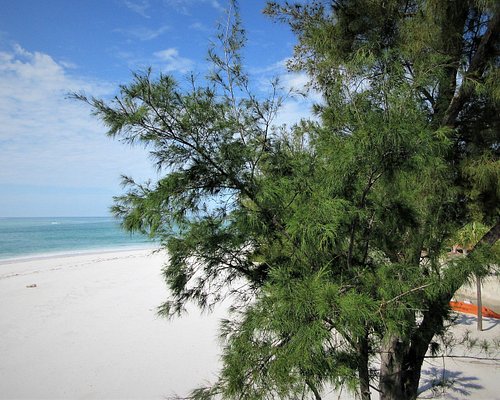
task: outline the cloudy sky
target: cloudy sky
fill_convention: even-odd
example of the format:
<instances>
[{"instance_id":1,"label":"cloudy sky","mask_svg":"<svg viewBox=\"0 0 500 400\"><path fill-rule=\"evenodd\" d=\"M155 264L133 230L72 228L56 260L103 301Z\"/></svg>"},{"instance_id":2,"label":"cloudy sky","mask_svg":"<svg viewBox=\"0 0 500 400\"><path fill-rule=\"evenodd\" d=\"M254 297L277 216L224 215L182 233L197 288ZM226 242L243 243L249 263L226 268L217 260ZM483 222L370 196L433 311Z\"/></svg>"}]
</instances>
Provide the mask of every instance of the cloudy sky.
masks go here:
<instances>
[{"instance_id":1,"label":"cloudy sky","mask_svg":"<svg viewBox=\"0 0 500 400\"><path fill-rule=\"evenodd\" d=\"M143 70L150 66L157 72L171 73L181 80L190 72L203 76L207 70L207 49L216 32L217 23L224 20L225 0L0 0L2 8L0 15L0 217L21 216L106 216L113 196L121 193L120 174L130 175L139 180L156 177L145 148L132 148L106 137L104 127L91 115L88 107L67 98L67 92L81 91L94 96L107 98L115 94L118 85L129 82L132 71ZM294 37L286 26L275 23L260 13L266 1L241 0L241 14L248 38L244 56L247 69L260 88L275 75L280 75L288 88L300 89L305 76L287 73L284 67L285 60L293 53ZM298 97L287 100L279 121L292 123L309 112L309 101Z\"/></svg>"}]
</instances>

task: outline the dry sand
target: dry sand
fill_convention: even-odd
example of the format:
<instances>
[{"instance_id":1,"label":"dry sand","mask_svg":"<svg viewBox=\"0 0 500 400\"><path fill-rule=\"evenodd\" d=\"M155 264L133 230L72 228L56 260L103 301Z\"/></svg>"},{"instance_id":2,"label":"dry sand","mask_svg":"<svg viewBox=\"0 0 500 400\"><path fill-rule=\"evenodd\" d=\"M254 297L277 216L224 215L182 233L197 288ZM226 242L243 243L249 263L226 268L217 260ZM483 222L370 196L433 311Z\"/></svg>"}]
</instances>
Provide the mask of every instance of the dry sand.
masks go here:
<instances>
[{"instance_id":1,"label":"dry sand","mask_svg":"<svg viewBox=\"0 0 500 400\"><path fill-rule=\"evenodd\" d=\"M182 318L169 321L157 317L156 308L166 299L167 291L161 277L161 268L165 256L159 253L152 255L150 250L74 255L65 257L43 258L6 263L0 261L0 399L55 398L80 399L163 399L173 394L186 395L193 387L214 379L219 365L218 356L217 325L224 312L223 308L207 316L194 310ZM446 376L455 380L455 389L442 398L455 399L500 399L500 362L454 358L446 360ZM442 377L442 360L436 359L426 365L422 381L423 388L428 388L435 376ZM491 338L500 336L499 321L485 320L485 330L479 336ZM463 317L456 330L475 329L473 317ZM429 390L421 396L428 398L433 393ZM333 393L328 398L338 398Z\"/></svg>"},{"instance_id":2,"label":"dry sand","mask_svg":"<svg viewBox=\"0 0 500 400\"><path fill-rule=\"evenodd\" d=\"M161 277L161 269L164 257L160 254L150 255L150 250L87 255L33 260L0 265L0 395L1 399L18 398L51 398L93 399L116 398L161 399L174 393L184 394L207 379L213 379L218 364L217 329L218 314L207 317L195 312L171 322L156 316L156 308L166 299L166 289ZM26 287L35 284L33 288Z\"/></svg>"}]
</instances>

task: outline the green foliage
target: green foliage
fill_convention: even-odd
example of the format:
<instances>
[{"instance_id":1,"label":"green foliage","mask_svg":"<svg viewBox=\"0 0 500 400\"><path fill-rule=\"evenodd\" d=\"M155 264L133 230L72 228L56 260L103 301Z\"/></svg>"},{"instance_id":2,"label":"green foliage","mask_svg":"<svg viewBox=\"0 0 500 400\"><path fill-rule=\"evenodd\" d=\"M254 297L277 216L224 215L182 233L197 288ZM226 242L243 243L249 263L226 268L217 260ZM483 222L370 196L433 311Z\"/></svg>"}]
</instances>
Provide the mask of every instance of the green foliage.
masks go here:
<instances>
[{"instance_id":1,"label":"green foliage","mask_svg":"<svg viewBox=\"0 0 500 400\"><path fill-rule=\"evenodd\" d=\"M226 394L229 398L241 393L244 398L268 398L274 395L280 398L292 398L304 390L304 383L320 387L327 382L337 386L349 380L355 381L357 356L353 350L341 335L332 335L335 323L345 331L350 331L353 335L362 334L366 321L372 320L377 307L367 296L350 291L346 291L331 282L328 271L325 269L305 276L293 276L290 271L276 270L271 273L270 280L265 286L253 305L246 310L242 316L242 321L236 325L227 323L225 331L226 345L224 361L226 367L221 378L226 384Z\"/></svg>"},{"instance_id":2,"label":"green foliage","mask_svg":"<svg viewBox=\"0 0 500 400\"><path fill-rule=\"evenodd\" d=\"M228 13L228 25L220 27L219 45L208 52L213 66L203 86L192 79L190 88L180 87L170 76L135 73L132 84L121 86L119 95L109 103L78 94L107 125L109 134L131 143L147 145L162 177L154 183L139 184L125 177L126 194L116 197L113 212L122 219L124 228L159 238L170 255L163 272L171 294L159 312L168 317L182 313L188 301L207 309L227 297L232 297L231 318L222 324L223 364L219 379L212 387L196 389L190 397L201 400L216 397L251 399L316 397L328 386L350 388L367 400L370 386L378 380L381 391L399 390L400 398L415 398L424 355L435 336L443 332L453 292L474 276L490 273L500 254L483 240L498 224L498 90L495 34L486 36L497 16L494 2L459 2L456 8L444 1L403 1L339 0L330 4L317 0L306 5L270 3L265 12L289 23L300 40L291 67L308 71L314 87L322 92L325 102L314 107L322 123L304 121L291 128L275 128L272 122L283 100L275 82L267 99L253 94L239 54L245 40L234 2ZM467 258L449 259L445 251L464 225L482 221L492 228L474 236L473 245L479 244ZM402 367L394 373L384 363L373 373L373 359L393 356ZM384 384L400 373L403 388Z\"/></svg>"}]
</instances>

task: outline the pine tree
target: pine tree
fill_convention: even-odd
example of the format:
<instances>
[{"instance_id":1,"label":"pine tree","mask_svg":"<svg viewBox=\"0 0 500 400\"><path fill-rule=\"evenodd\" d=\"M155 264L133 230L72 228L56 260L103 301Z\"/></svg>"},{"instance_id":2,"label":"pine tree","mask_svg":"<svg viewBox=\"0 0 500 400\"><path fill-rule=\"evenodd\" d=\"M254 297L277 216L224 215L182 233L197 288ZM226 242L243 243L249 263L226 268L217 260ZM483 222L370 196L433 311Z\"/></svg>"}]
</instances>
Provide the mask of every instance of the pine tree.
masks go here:
<instances>
[{"instance_id":1,"label":"pine tree","mask_svg":"<svg viewBox=\"0 0 500 400\"><path fill-rule=\"evenodd\" d=\"M376 235L377 239L389 234L390 249L378 246L372 237L376 229L372 220L356 222L353 230L367 231L367 236L357 240L368 248L383 249L384 255L394 263L405 262L407 270L402 274L407 282L412 275L418 278L409 287L418 288L418 279L424 279L420 287L431 285L419 294L421 304L416 308L405 298L406 307L416 311L401 317L409 329L374 329L374 333L379 336L382 362L379 379L381 398L416 398L422 362L433 336L439 333L447 314L447 303L460 285L471 278L471 269L464 265L457 268L442 261L443 239L468 222L483 222L491 228L478 244L495 243L500 235L499 204L500 165L499 160L499 83L498 79L500 12L498 2L461 1L386 1L340 0L331 2L317 1L306 5L270 3L266 12L288 23L300 38L292 67L306 70L314 80L316 87L325 94L327 105L318 109L330 131L325 135L333 136L347 129L351 138L359 134L359 127L352 128L341 110L352 107L360 110L361 119L368 122L371 115L359 106L365 97L376 96L368 108L390 115L391 109L399 113L401 121L391 125L387 119L378 130L370 121L372 133L379 141L388 143L388 149L377 157L380 162L400 147L409 161L415 153L403 143L391 140L398 130L401 139L406 134L416 137L405 125L411 123L409 98L416 102L412 109L421 117L422 135L435 143L418 157L436 155L441 163L433 165L421 157L411 168L417 179L404 178L405 183L415 185L422 191L413 193L419 204L404 203L405 214L398 214L389 206L385 211L396 215L398 228L390 232L386 222ZM407 101L398 111L390 96L393 89ZM390 190L383 191L395 200L406 192L407 188ZM475 260L478 277L485 273L486 260ZM385 170L383 174L403 173L402 164ZM432 167L430 176L420 161ZM360 158L366 158L359 146L356 151ZM353 233L350 244L356 248L356 237ZM436 145L442 149L440 154L432 150ZM437 187L425 189L433 180ZM418 260L422 254L426 254L426 261ZM387 295L382 295L382 304L387 301ZM440 286L439 293L430 288ZM414 224L405 226L405 220ZM386 134L383 127L392 131Z\"/></svg>"},{"instance_id":2,"label":"pine tree","mask_svg":"<svg viewBox=\"0 0 500 400\"><path fill-rule=\"evenodd\" d=\"M172 297L159 309L164 316L180 315L188 301L206 308L229 296L232 300L231 319L222 323L223 363L218 381L212 386L195 390L191 397L200 399L216 397L250 399L313 397L320 400L326 386L347 387L369 400L373 389L379 391L381 399L416 399L423 360L449 316L449 301L461 284L490 272L498 258L489 248L499 237L498 99L500 91L497 78L499 14L495 3L480 2L338 0L311 2L306 6L270 3L266 12L288 22L300 40L291 67L308 71L313 85L324 95L324 104L315 107L321 122L304 121L293 128L273 127L273 120L282 101L275 83L267 100L253 94L239 54L245 41L235 3L228 12L229 24L220 31L221 48L210 51L213 68L204 85L192 79L190 88L183 88L169 76L154 77L151 71L135 75L133 83L120 87L120 94L111 102L79 95L109 127L109 134L131 143L142 142L149 146L163 178L144 185L124 177L128 192L117 197L113 210L127 230L143 232L160 239L170 256L163 270ZM481 221L490 228L467 258L449 259L444 256L448 242L468 221Z\"/></svg>"}]
</instances>

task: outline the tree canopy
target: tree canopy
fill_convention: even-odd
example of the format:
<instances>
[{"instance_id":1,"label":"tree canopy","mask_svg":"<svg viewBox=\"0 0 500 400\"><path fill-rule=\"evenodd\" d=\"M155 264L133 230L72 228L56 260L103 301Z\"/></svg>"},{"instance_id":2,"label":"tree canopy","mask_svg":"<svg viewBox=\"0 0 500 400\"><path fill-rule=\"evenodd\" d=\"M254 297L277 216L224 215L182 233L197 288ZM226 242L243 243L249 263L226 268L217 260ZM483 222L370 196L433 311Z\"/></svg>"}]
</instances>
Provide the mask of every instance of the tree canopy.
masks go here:
<instances>
[{"instance_id":1,"label":"tree canopy","mask_svg":"<svg viewBox=\"0 0 500 400\"><path fill-rule=\"evenodd\" d=\"M115 199L114 213L122 219L125 229L144 232L159 239L170 255L163 272L172 297L159 309L164 316L180 315L188 301L206 308L229 296L233 301L231 319L222 322L223 363L219 379L213 386L193 391L192 398L216 397L250 399L313 397L320 400L325 386L348 387L365 400L378 390L381 399L416 399L423 360L429 349L437 350L433 339L443 332L450 311L449 302L456 290L475 276L489 274L500 259L491 247L500 236L499 211L500 198L499 130L500 100L499 59L500 9L496 1L390 0L340 0L300 3L270 2L264 12L290 25L299 40L289 68L308 72L312 86L323 94L324 102L314 107L320 121L304 121L293 127L275 126L272 122L283 100L277 81L271 87L268 99L253 94L239 55L245 40L235 4L230 8L231 24L219 34L221 46L209 52L213 67L206 81L182 89L171 76L136 73L133 82L120 88L120 94L111 102L75 95L91 104L96 115L107 124L111 136L148 145L163 178L144 184L123 178L128 191ZM446 258L450 239L469 222L483 222L489 229L465 259Z\"/></svg>"}]
</instances>

